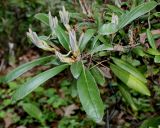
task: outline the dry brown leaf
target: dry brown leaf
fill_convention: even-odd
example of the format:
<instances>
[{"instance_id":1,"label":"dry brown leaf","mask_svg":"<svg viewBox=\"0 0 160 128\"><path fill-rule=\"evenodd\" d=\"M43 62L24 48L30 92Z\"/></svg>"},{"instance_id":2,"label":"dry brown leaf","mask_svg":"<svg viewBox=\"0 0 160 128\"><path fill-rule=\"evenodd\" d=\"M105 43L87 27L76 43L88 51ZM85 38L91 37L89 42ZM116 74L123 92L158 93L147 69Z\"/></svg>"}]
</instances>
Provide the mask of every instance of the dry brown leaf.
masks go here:
<instances>
[{"instance_id":1,"label":"dry brown leaf","mask_svg":"<svg viewBox=\"0 0 160 128\"><path fill-rule=\"evenodd\" d=\"M124 47L122 45L118 44L114 46L113 50L116 51L124 51Z\"/></svg>"},{"instance_id":2,"label":"dry brown leaf","mask_svg":"<svg viewBox=\"0 0 160 128\"><path fill-rule=\"evenodd\" d=\"M102 72L105 77L110 79L111 77L112 79L112 76L110 72L110 68L106 67L100 67L100 68Z\"/></svg>"},{"instance_id":3,"label":"dry brown leaf","mask_svg":"<svg viewBox=\"0 0 160 128\"><path fill-rule=\"evenodd\" d=\"M63 116L64 114L63 110L59 108L60 109L56 109L55 111L57 115Z\"/></svg>"},{"instance_id":4,"label":"dry brown leaf","mask_svg":"<svg viewBox=\"0 0 160 128\"><path fill-rule=\"evenodd\" d=\"M13 123L12 120L12 114L11 113L7 113L4 119L5 124L5 128L7 128Z\"/></svg>"},{"instance_id":5,"label":"dry brown leaf","mask_svg":"<svg viewBox=\"0 0 160 128\"><path fill-rule=\"evenodd\" d=\"M66 107L63 107L64 112L64 116L70 117L70 116L76 112L74 111L80 108L76 105L74 104L72 104Z\"/></svg>"},{"instance_id":6,"label":"dry brown leaf","mask_svg":"<svg viewBox=\"0 0 160 128\"><path fill-rule=\"evenodd\" d=\"M147 37L146 33L142 33L138 35L140 35L140 43L144 44L145 42L145 40ZM151 32L153 35L158 34L160 34L160 29L156 29L158 30L152 30Z\"/></svg>"}]
</instances>

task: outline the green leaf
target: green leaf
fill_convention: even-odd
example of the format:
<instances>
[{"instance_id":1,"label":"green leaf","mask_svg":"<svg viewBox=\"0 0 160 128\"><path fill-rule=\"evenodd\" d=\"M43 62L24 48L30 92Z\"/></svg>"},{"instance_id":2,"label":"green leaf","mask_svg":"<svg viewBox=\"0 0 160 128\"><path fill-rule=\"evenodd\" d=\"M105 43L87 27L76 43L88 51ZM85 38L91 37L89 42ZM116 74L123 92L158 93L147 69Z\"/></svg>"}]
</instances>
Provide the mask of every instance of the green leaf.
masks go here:
<instances>
[{"instance_id":1,"label":"green leaf","mask_svg":"<svg viewBox=\"0 0 160 128\"><path fill-rule=\"evenodd\" d=\"M49 26L49 19L48 14L43 13L39 13L34 16L34 17L39 20L43 23Z\"/></svg>"},{"instance_id":2,"label":"green leaf","mask_svg":"<svg viewBox=\"0 0 160 128\"><path fill-rule=\"evenodd\" d=\"M72 74L75 79L79 79L78 78L80 75L83 67L82 66L82 62L80 61L76 61L78 62L73 63L70 68Z\"/></svg>"},{"instance_id":3,"label":"green leaf","mask_svg":"<svg viewBox=\"0 0 160 128\"><path fill-rule=\"evenodd\" d=\"M30 62L24 64L18 67L5 76L4 81L5 82L9 82L15 79L24 73L36 66L41 65L42 65L49 62L54 60L55 58L55 56L46 56L48 57L43 57Z\"/></svg>"},{"instance_id":4,"label":"green leaf","mask_svg":"<svg viewBox=\"0 0 160 128\"><path fill-rule=\"evenodd\" d=\"M111 69L116 76L125 84L130 88L142 94L150 96L150 92L145 84L135 77L126 71L119 67L111 63L110 66Z\"/></svg>"},{"instance_id":5,"label":"green leaf","mask_svg":"<svg viewBox=\"0 0 160 128\"><path fill-rule=\"evenodd\" d=\"M34 77L28 81L23 85L22 85L17 89L12 98L13 101L15 101L19 100L23 98L34 90L43 83L54 76L58 74L66 68L68 67L68 64L63 64L65 65L58 66L48 70Z\"/></svg>"},{"instance_id":6,"label":"green leaf","mask_svg":"<svg viewBox=\"0 0 160 128\"><path fill-rule=\"evenodd\" d=\"M134 48L133 47L133 52L139 56L143 57L147 55L146 54L143 50L143 47L139 46L138 46Z\"/></svg>"},{"instance_id":7,"label":"green leaf","mask_svg":"<svg viewBox=\"0 0 160 128\"><path fill-rule=\"evenodd\" d=\"M156 63L160 63L160 54L159 56L155 56L154 59L155 64Z\"/></svg>"},{"instance_id":8,"label":"green leaf","mask_svg":"<svg viewBox=\"0 0 160 128\"><path fill-rule=\"evenodd\" d=\"M85 33L83 38L82 39L80 43L79 41L79 46L81 53L85 48L86 46L89 41L93 36L95 32L95 30L93 29L88 29Z\"/></svg>"},{"instance_id":9,"label":"green leaf","mask_svg":"<svg viewBox=\"0 0 160 128\"><path fill-rule=\"evenodd\" d=\"M55 29L55 33L60 43L65 49L69 51L70 47L69 49L69 37L63 29L59 26L58 25Z\"/></svg>"},{"instance_id":10,"label":"green leaf","mask_svg":"<svg viewBox=\"0 0 160 128\"><path fill-rule=\"evenodd\" d=\"M92 55L95 53L102 51L107 51L105 50L109 51L112 51L113 50L113 46L108 44L109 45L101 44L103 45L99 45L99 46L94 48L91 52Z\"/></svg>"},{"instance_id":11,"label":"green leaf","mask_svg":"<svg viewBox=\"0 0 160 128\"><path fill-rule=\"evenodd\" d=\"M0 76L0 83L4 83L5 81L5 77L4 76Z\"/></svg>"},{"instance_id":12,"label":"green leaf","mask_svg":"<svg viewBox=\"0 0 160 128\"><path fill-rule=\"evenodd\" d=\"M93 76L91 74L88 69L84 69L83 67L83 70L77 82L77 89L81 103L84 109L88 116L96 122L101 122L104 114L104 106L102 100L100 96L100 93Z\"/></svg>"},{"instance_id":13,"label":"green leaf","mask_svg":"<svg viewBox=\"0 0 160 128\"><path fill-rule=\"evenodd\" d=\"M119 59L112 57L112 59L116 65L123 69L124 70L131 74L135 77L141 81L145 83L147 83L147 81L143 74L138 70L130 64L128 62L124 61L121 59Z\"/></svg>"},{"instance_id":14,"label":"green leaf","mask_svg":"<svg viewBox=\"0 0 160 128\"><path fill-rule=\"evenodd\" d=\"M107 6L112 12L119 13L123 14L124 12L124 11L116 6L107 4Z\"/></svg>"},{"instance_id":15,"label":"green leaf","mask_svg":"<svg viewBox=\"0 0 160 128\"><path fill-rule=\"evenodd\" d=\"M79 21L83 21L83 19L87 16L81 13L75 13L77 12L73 13L70 12L69 15L72 19L77 19Z\"/></svg>"},{"instance_id":16,"label":"green leaf","mask_svg":"<svg viewBox=\"0 0 160 128\"><path fill-rule=\"evenodd\" d=\"M102 86L104 86L105 82L105 78L101 70L97 67L93 67L90 71L91 71L91 73L93 76L97 83L98 84Z\"/></svg>"},{"instance_id":17,"label":"green leaf","mask_svg":"<svg viewBox=\"0 0 160 128\"><path fill-rule=\"evenodd\" d=\"M96 47L99 39L101 35L98 34L98 35L94 37L93 42L91 45L91 50Z\"/></svg>"},{"instance_id":18,"label":"green leaf","mask_svg":"<svg viewBox=\"0 0 160 128\"><path fill-rule=\"evenodd\" d=\"M108 24L101 25L103 26L99 29L99 33L103 35L108 35L116 33L118 30L118 28L116 24L112 23L108 23Z\"/></svg>"},{"instance_id":19,"label":"green leaf","mask_svg":"<svg viewBox=\"0 0 160 128\"><path fill-rule=\"evenodd\" d=\"M119 20L118 28L120 29L124 27L130 23L134 20L150 11L156 7L157 6L157 2L153 1L149 2L146 2L136 7L129 12L128 12L124 15L121 16Z\"/></svg>"},{"instance_id":20,"label":"green leaf","mask_svg":"<svg viewBox=\"0 0 160 128\"><path fill-rule=\"evenodd\" d=\"M155 42L152 34L150 30L151 29L147 29L147 35L148 41L150 45L153 49L157 50Z\"/></svg>"},{"instance_id":21,"label":"green leaf","mask_svg":"<svg viewBox=\"0 0 160 128\"><path fill-rule=\"evenodd\" d=\"M125 100L131 107L133 110L133 111L137 111L138 109L134 102L134 101L130 93L128 88L124 85L123 84L119 84L118 86L121 94L122 96Z\"/></svg>"},{"instance_id":22,"label":"green leaf","mask_svg":"<svg viewBox=\"0 0 160 128\"><path fill-rule=\"evenodd\" d=\"M151 55L153 55L160 56L160 52L159 51L154 49L148 48L148 50L146 52Z\"/></svg>"},{"instance_id":23,"label":"green leaf","mask_svg":"<svg viewBox=\"0 0 160 128\"><path fill-rule=\"evenodd\" d=\"M144 121L139 128L158 128L159 125L160 127L160 117L154 117L150 118Z\"/></svg>"},{"instance_id":24,"label":"green leaf","mask_svg":"<svg viewBox=\"0 0 160 128\"><path fill-rule=\"evenodd\" d=\"M26 112L32 117L40 121L42 120L42 113L40 109L36 106L34 104L28 103L23 103L22 106L25 112Z\"/></svg>"}]
</instances>

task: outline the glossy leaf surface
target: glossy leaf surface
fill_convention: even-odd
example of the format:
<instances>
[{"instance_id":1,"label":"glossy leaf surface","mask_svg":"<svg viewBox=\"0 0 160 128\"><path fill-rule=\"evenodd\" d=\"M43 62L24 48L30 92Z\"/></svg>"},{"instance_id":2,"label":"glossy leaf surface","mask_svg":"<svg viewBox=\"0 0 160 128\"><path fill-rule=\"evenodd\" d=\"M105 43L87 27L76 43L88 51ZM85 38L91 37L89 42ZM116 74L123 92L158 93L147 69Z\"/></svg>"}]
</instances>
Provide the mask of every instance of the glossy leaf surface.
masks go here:
<instances>
[{"instance_id":1,"label":"glossy leaf surface","mask_svg":"<svg viewBox=\"0 0 160 128\"><path fill-rule=\"evenodd\" d=\"M120 29L124 27L130 23L134 20L150 11L156 7L157 6L157 2L153 1L149 2L146 2L134 8L130 11L120 17L118 27Z\"/></svg>"},{"instance_id":2,"label":"glossy leaf surface","mask_svg":"<svg viewBox=\"0 0 160 128\"><path fill-rule=\"evenodd\" d=\"M82 62L78 61L74 63L73 63L70 68L72 74L75 79L79 79L78 78L80 75L83 67L82 66Z\"/></svg>"},{"instance_id":3,"label":"glossy leaf surface","mask_svg":"<svg viewBox=\"0 0 160 128\"><path fill-rule=\"evenodd\" d=\"M22 85L17 89L12 98L13 101L15 101L19 100L23 98L34 90L43 83L54 76L58 74L66 68L69 66L66 64L63 65L61 65L48 70L34 77L28 81L23 85Z\"/></svg>"},{"instance_id":4,"label":"glossy leaf surface","mask_svg":"<svg viewBox=\"0 0 160 128\"><path fill-rule=\"evenodd\" d=\"M83 69L83 70L77 82L77 88L80 100L83 107L88 116L96 122L101 122L104 114L104 108L102 100L100 96L100 93L93 76L91 74L88 69Z\"/></svg>"},{"instance_id":5,"label":"glossy leaf surface","mask_svg":"<svg viewBox=\"0 0 160 128\"><path fill-rule=\"evenodd\" d=\"M116 65L120 67L124 70L128 72L141 81L145 83L147 82L147 81L143 74L137 69L127 62L121 59L113 58L112 56L112 59Z\"/></svg>"},{"instance_id":6,"label":"glossy leaf surface","mask_svg":"<svg viewBox=\"0 0 160 128\"><path fill-rule=\"evenodd\" d=\"M8 74L6 76L4 79L5 82L9 82L15 79L24 73L36 66L44 64L54 60L55 58L55 56L46 56L48 57L43 57L30 62L24 64L18 67L12 71Z\"/></svg>"},{"instance_id":7,"label":"glossy leaf surface","mask_svg":"<svg viewBox=\"0 0 160 128\"><path fill-rule=\"evenodd\" d=\"M110 64L110 67L114 74L125 84L130 88L142 94L150 96L150 92L145 84L135 77L126 71L119 67L113 64Z\"/></svg>"},{"instance_id":8,"label":"glossy leaf surface","mask_svg":"<svg viewBox=\"0 0 160 128\"><path fill-rule=\"evenodd\" d=\"M58 25L55 29L55 33L60 43L65 49L69 51L69 37L63 29L59 26Z\"/></svg>"},{"instance_id":9,"label":"glossy leaf surface","mask_svg":"<svg viewBox=\"0 0 160 128\"><path fill-rule=\"evenodd\" d=\"M83 38L82 39L80 43L79 41L79 47L81 52L84 50L87 44L93 36L95 32L95 30L93 29L88 29L84 34Z\"/></svg>"},{"instance_id":10,"label":"glossy leaf surface","mask_svg":"<svg viewBox=\"0 0 160 128\"><path fill-rule=\"evenodd\" d=\"M105 78L102 72L98 67L95 67L91 69L91 73L96 81L97 83L98 84L102 86L105 84Z\"/></svg>"},{"instance_id":11,"label":"glossy leaf surface","mask_svg":"<svg viewBox=\"0 0 160 128\"><path fill-rule=\"evenodd\" d=\"M49 26L49 21L48 14L43 13L39 13L34 16L34 17L39 20L43 23Z\"/></svg>"}]
</instances>

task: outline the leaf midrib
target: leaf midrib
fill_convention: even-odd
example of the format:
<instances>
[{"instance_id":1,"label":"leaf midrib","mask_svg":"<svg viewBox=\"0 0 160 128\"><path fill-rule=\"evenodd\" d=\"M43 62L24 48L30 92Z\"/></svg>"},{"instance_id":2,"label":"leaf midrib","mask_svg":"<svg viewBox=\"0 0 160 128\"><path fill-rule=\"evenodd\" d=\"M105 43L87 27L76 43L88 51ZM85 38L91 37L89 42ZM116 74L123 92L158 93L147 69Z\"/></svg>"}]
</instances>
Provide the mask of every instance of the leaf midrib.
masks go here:
<instances>
[{"instance_id":1,"label":"leaf midrib","mask_svg":"<svg viewBox=\"0 0 160 128\"><path fill-rule=\"evenodd\" d=\"M93 101L92 102L92 97L91 97L90 92L88 87L88 83L87 78L85 72L85 68L84 70L84 75L87 86L87 90L89 95L90 100L91 99L92 107L93 105L95 112L96 110L96 117L99 118L99 116L98 116L96 107Z\"/></svg>"}]
</instances>

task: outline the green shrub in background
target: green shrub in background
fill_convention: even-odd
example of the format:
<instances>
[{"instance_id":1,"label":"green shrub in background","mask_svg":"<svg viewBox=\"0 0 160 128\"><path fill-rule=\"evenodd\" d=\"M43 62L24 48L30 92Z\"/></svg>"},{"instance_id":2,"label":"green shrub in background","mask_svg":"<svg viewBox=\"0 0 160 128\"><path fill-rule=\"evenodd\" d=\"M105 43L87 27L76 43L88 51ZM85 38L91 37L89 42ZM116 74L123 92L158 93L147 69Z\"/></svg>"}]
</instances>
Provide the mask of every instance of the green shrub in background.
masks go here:
<instances>
[{"instance_id":1,"label":"green shrub in background","mask_svg":"<svg viewBox=\"0 0 160 128\"><path fill-rule=\"evenodd\" d=\"M3 82L9 82L15 79L27 71L36 66L45 64L54 65L54 67L32 78L17 89L12 98L14 102L23 98L43 83L66 69L70 69L71 73L77 82L77 92L82 105L89 118L98 123L103 123L104 109L104 105L100 96L100 92L97 85L104 86L106 81L105 75L106 71L103 70L102 66L106 68L108 65L113 73L117 78L112 80L119 89L121 94L125 100L135 112L138 111L138 104L132 96L131 94L138 95L138 93L145 95L150 96L151 94L147 86L147 80L144 73L148 71L141 71L141 69L136 67L143 65L139 60L134 59L134 56L143 57L144 56L150 59L154 59L154 63L159 63L159 57L160 55L151 32L150 27L146 30L146 33L150 47L146 50L138 43L133 38L133 28L134 22L137 18L141 18L142 21L148 21L150 24L150 19L145 17L144 15L154 9L158 5L156 1L152 1L140 4L136 3L131 3L136 5L134 6L130 6L130 11L119 8L125 3L116 3L118 6L109 5L107 6L110 11L102 16L101 12L97 11L100 6L96 3L93 3L91 8L81 1L80 2L83 13L70 13L63 7L59 14L60 19L51 15L51 11L49 14L39 13L35 15L35 17L49 27L51 31L50 34L39 36L30 29L27 35L36 46L46 51L50 51L54 55L43 57L23 65L12 71L7 76L3 78ZM70 22L72 18L77 18L78 22L75 26L71 25ZM130 58L127 58L127 54L131 51ZM125 34L126 30L130 35ZM117 44L122 41L122 45ZM130 25L129 29L126 27ZM132 92L130 95L130 88ZM27 105L23 107L26 109Z\"/></svg>"},{"instance_id":2,"label":"green shrub in background","mask_svg":"<svg viewBox=\"0 0 160 128\"><path fill-rule=\"evenodd\" d=\"M15 54L17 55L22 54L22 51L26 51L27 49L25 45L28 45L28 42L26 36L26 32L28 29L28 27L33 25L34 26L34 30L38 31L39 33L44 31L45 30L45 26L44 28L42 24L41 26L41 29L39 29L40 25L39 23L35 21L33 17L36 14L34 13L43 12L47 12L52 9L52 13L56 14L58 12L57 9L59 9L63 4L67 5L71 10L72 6L71 1L55 0L57 1L47 0L45 1L43 0L1 0L0 2L0 36L0 43L1 41L0 48L7 49L7 48L10 43L15 45L14 46Z\"/></svg>"}]
</instances>

